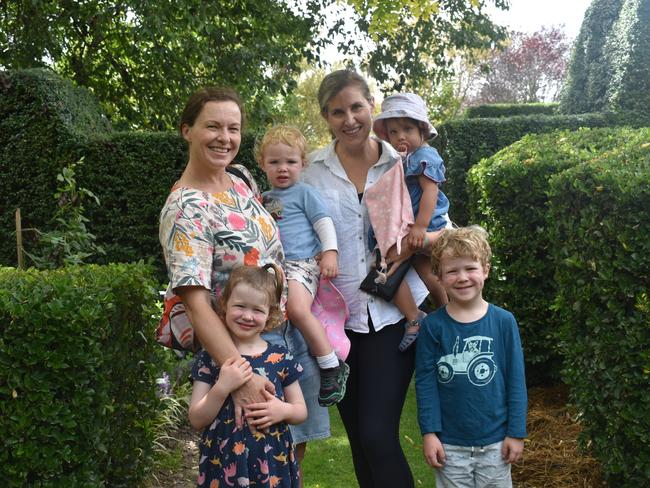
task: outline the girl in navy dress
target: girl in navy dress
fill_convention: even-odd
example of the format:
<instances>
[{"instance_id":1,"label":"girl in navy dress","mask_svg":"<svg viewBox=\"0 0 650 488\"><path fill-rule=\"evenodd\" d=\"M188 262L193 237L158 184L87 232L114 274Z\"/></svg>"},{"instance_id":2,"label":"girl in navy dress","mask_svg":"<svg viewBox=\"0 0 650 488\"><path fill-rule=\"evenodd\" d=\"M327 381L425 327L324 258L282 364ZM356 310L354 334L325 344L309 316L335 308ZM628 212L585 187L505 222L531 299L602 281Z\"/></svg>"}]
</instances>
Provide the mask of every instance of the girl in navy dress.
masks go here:
<instances>
[{"instance_id":1,"label":"girl in navy dress","mask_svg":"<svg viewBox=\"0 0 650 488\"><path fill-rule=\"evenodd\" d=\"M275 264L261 266L242 266L234 269L220 299L218 311L242 357L238 359L228 359L219 367L205 350L199 353L192 368L193 388L189 412L190 424L197 429L204 429L201 436L198 486L207 488L231 486L280 487L299 487L299 469L295 458L293 441L287 424L303 423L307 416L307 410L298 381L303 369L293 358L286 348L268 343L259 335L279 325L283 320L280 304L283 288L283 274ZM248 405L244 427L238 428L235 423L234 405L229 394L250 378L256 372L274 383L275 393L265 392L266 401Z\"/></svg>"}]
</instances>

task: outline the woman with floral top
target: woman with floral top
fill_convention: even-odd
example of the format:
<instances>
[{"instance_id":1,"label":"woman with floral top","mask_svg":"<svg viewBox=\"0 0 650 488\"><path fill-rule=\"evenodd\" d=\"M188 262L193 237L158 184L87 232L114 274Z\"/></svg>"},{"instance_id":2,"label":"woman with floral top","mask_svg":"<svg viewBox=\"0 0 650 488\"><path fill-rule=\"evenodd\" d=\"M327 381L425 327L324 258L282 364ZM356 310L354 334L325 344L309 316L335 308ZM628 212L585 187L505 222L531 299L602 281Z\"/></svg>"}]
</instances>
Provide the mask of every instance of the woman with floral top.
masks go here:
<instances>
[{"instance_id":1,"label":"woman with floral top","mask_svg":"<svg viewBox=\"0 0 650 488\"><path fill-rule=\"evenodd\" d=\"M170 289L182 299L196 336L205 350L221 365L229 359L239 360L241 356L234 344L225 325L217 313L217 302L233 268L243 265L263 266L268 263L281 264L284 255L276 223L259 201L259 192L251 175L242 165L237 168L248 182L225 170L238 153L244 121L242 104L236 91L225 88L202 88L190 97L181 116L180 133L188 144L189 160L180 178L174 185L161 212L159 235L170 281ZM299 333L287 323L264 336L270 342L285 345L304 368L301 385L309 411L309 419L292 432L297 445L297 458L301 459L307 440L329 437L329 418L326 410L317 404L319 374ZM248 381L232 393L238 427L244 424L247 405L264 401L264 389L273 390L272 383L255 373Z\"/></svg>"}]
</instances>

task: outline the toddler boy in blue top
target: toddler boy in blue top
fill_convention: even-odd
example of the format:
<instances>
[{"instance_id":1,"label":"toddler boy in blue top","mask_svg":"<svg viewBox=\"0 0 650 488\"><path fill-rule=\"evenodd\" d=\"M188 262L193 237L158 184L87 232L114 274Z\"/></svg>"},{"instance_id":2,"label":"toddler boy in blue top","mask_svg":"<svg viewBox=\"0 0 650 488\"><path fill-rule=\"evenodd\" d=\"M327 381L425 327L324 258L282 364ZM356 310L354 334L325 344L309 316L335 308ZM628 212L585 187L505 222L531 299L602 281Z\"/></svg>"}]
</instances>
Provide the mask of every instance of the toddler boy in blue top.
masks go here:
<instances>
[{"instance_id":1,"label":"toddler boy in blue top","mask_svg":"<svg viewBox=\"0 0 650 488\"><path fill-rule=\"evenodd\" d=\"M484 300L482 290L490 268L491 252L486 233L481 227L471 226L466 228L446 229L434 243L431 258L433 271L448 295L449 303L424 319L417 343L416 364L416 387L419 425L423 436L423 449L426 462L436 469L436 487L511 487L511 464L521 459L526 435L527 394L525 382L523 353L516 321L511 313Z\"/></svg>"}]
</instances>

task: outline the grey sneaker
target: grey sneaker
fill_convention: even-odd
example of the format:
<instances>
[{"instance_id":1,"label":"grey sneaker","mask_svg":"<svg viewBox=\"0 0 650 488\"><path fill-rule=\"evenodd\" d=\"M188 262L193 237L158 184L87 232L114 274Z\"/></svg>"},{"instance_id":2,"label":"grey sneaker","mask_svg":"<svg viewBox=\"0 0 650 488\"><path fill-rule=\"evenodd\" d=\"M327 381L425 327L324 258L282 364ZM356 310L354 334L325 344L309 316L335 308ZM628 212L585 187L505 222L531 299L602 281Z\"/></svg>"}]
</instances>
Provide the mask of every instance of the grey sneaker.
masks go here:
<instances>
[{"instance_id":1,"label":"grey sneaker","mask_svg":"<svg viewBox=\"0 0 650 488\"><path fill-rule=\"evenodd\" d=\"M320 369L321 380L318 401L321 406L326 407L332 406L342 400L345 395L346 387L346 383L349 373L349 366L344 362L339 359L339 366L332 368Z\"/></svg>"}]
</instances>

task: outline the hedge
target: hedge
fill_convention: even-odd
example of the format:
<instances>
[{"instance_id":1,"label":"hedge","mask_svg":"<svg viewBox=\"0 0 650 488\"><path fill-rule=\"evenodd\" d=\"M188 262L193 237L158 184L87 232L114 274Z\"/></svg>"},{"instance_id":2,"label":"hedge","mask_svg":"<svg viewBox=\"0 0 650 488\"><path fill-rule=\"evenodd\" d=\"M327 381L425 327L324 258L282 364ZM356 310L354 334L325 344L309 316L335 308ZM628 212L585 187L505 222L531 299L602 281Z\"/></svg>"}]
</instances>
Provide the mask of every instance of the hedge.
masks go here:
<instances>
[{"instance_id":1,"label":"hedge","mask_svg":"<svg viewBox=\"0 0 650 488\"><path fill-rule=\"evenodd\" d=\"M108 122L100 113L97 102L88 91L74 87L71 83L46 70L28 70L13 72L0 72L0 172L0 242L5 243L0 248L0 264L14 265L16 261L14 213L17 207L21 208L25 227L42 226L53 216L56 202L51 198L57 187L56 175L64 165L73 160L74 148L90 134L106 134L110 129Z\"/></svg>"},{"instance_id":2,"label":"hedge","mask_svg":"<svg viewBox=\"0 0 650 488\"><path fill-rule=\"evenodd\" d=\"M466 118L484 118L507 117L521 115L556 115L559 103L496 103L494 104L486 104L470 107L466 109L463 115Z\"/></svg>"},{"instance_id":3,"label":"hedge","mask_svg":"<svg viewBox=\"0 0 650 488\"><path fill-rule=\"evenodd\" d=\"M440 152L445 163L447 180L440 188L450 199L450 218L458 225L470 224L470 203L466 185L466 175L470 168L480 160L491 156L500 150L519 140L526 134L543 133L561 129L574 130L583 127L602 127L622 124L620 118L606 114L581 114L583 115L558 116L536 115L495 118L458 119L447 122L439 127L439 137L433 140L433 144Z\"/></svg>"},{"instance_id":4,"label":"hedge","mask_svg":"<svg viewBox=\"0 0 650 488\"><path fill-rule=\"evenodd\" d=\"M560 110L565 113L574 113L599 111L632 112L647 119L650 100L650 92L648 82L650 78L650 0L594 0L587 10L580 32L576 40L568 70L567 80L563 91Z\"/></svg>"},{"instance_id":5,"label":"hedge","mask_svg":"<svg viewBox=\"0 0 650 488\"><path fill-rule=\"evenodd\" d=\"M3 73L0 85L0 169L4 176L0 181L0 239L8 244L0 248L0 265L16 265L14 209L21 207L24 228L48 229L57 204L53 197L56 188L56 176L64 166L84 156L86 161L77 171L78 184L92 191L100 198L101 206L86 205L87 215L91 220L89 230L97 236L97 241L108 253L97 262L102 263L145 260L154 262L157 275L161 279L165 273L158 241L158 215L171 186L179 177L187 161L186 143L178 134L170 132L113 132L94 99L87 92L44 70L29 70ZM266 180L252 157L256 134L244 134L237 161L250 168L263 188ZM33 243L34 233L24 232L26 249ZM179 112L183 104L179 100Z\"/></svg>"},{"instance_id":6,"label":"hedge","mask_svg":"<svg viewBox=\"0 0 650 488\"><path fill-rule=\"evenodd\" d=\"M140 264L74 267L47 271L0 268L0 440L0 476L9 487L92 486L138 486L152 465L152 424L158 403L155 393L154 355L160 348L153 340L152 307L157 299L150 268Z\"/></svg>"},{"instance_id":7,"label":"hedge","mask_svg":"<svg viewBox=\"0 0 650 488\"><path fill-rule=\"evenodd\" d=\"M513 312L519 322L527 367L527 376L531 384L559 380L560 363L555 334L561 322L550 311L556 292L552 251L555 244L549 237L548 198L549 178L553 175L597 156L601 152L617 146L631 131L614 129L583 129L575 132L567 131L525 136L519 141L473 167L468 176L471 201L476 204L470 220L484 225L489 232L494 255L493 272L489 287L489 299Z\"/></svg>"},{"instance_id":8,"label":"hedge","mask_svg":"<svg viewBox=\"0 0 650 488\"><path fill-rule=\"evenodd\" d=\"M582 442L602 464L605 475L611 486L635 488L650 485L650 348L650 194L650 129L622 133L617 146L593 157L593 159L550 178L550 237L556 262L557 298L555 306L562 323L561 344L564 357L564 377L571 387L571 401L578 409L583 427Z\"/></svg>"}]
</instances>

